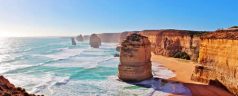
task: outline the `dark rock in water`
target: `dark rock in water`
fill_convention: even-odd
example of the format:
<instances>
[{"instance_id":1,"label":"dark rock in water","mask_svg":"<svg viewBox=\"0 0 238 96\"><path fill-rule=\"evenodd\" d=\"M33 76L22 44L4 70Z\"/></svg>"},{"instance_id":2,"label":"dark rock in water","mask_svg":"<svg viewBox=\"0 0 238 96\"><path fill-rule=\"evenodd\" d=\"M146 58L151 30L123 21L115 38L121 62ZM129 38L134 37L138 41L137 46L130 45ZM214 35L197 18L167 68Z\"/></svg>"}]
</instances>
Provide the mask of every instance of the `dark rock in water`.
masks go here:
<instances>
[{"instance_id":1,"label":"dark rock in water","mask_svg":"<svg viewBox=\"0 0 238 96\"><path fill-rule=\"evenodd\" d=\"M116 48L116 51L120 52L121 46L119 44Z\"/></svg>"},{"instance_id":2,"label":"dark rock in water","mask_svg":"<svg viewBox=\"0 0 238 96\"><path fill-rule=\"evenodd\" d=\"M129 36L128 36L126 40L122 42L121 47L120 56L119 73L118 78L124 81L132 81L132 82L136 81L140 81L148 79L154 77L152 76L151 63L151 44L147 37L137 34L133 34Z\"/></svg>"},{"instance_id":3,"label":"dark rock in water","mask_svg":"<svg viewBox=\"0 0 238 96\"><path fill-rule=\"evenodd\" d=\"M114 57L119 57L120 55L116 53L115 55L114 53Z\"/></svg>"},{"instance_id":4,"label":"dark rock in water","mask_svg":"<svg viewBox=\"0 0 238 96\"><path fill-rule=\"evenodd\" d=\"M16 87L12 84L5 78L2 76L0 76L0 96L44 96L42 95L38 95L30 94L25 91L26 90L20 87Z\"/></svg>"},{"instance_id":5,"label":"dark rock in water","mask_svg":"<svg viewBox=\"0 0 238 96\"><path fill-rule=\"evenodd\" d=\"M72 45L76 45L76 42L74 38L73 37L71 38L72 44Z\"/></svg>"},{"instance_id":6,"label":"dark rock in water","mask_svg":"<svg viewBox=\"0 0 238 96\"><path fill-rule=\"evenodd\" d=\"M76 40L79 41L84 41L84 39L82 35L80 35L76 37Z\"/></svg>"},{"instance_id":7,"label":"dark rock in water","mask_svg":"<svg viewBox=\"0 0 238 96\"><path fill-rule=\"evenodd\" d=\"M94 48L99 48L99 47L101 44L101 40L96 34L92 34L90 37L90 46Z\"/></svg>"}]
</instances>

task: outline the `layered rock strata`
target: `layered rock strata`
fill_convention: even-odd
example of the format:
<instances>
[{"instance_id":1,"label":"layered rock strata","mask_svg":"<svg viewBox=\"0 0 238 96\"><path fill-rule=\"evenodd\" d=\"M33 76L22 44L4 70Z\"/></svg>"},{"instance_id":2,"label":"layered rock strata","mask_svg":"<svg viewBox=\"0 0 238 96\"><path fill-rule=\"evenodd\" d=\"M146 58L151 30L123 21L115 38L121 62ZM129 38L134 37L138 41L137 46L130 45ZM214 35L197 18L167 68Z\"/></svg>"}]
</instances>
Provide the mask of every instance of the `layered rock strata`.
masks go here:
<instances>
[{"instance_id":1,"label":"layered rock strata","mask_svg":"<svg viewBox=\"0 0 238 96\"><path fill-rule=\"evenodd\" d=\"M124 81L141 81L152 77L151 64L151 59L150 61L151 55L151 51L150 42L147 37L137 34L133 34L129 36L128 36L126 40L124 40L121 44L120 58L119 71L118 78Z\"/></svg>"},{"instance_id":2,"label":"layered rock strata","mask_svg":"<svg viewBox=\"0 0 238 96\"><path fill-rule=\"evenodd\" d=\"M238 95L238 29L229 29L225 30L219 30L215 32L209 33L201 37L202 38L201 43L200 49L198 62L200 63L203 68L198 68L198 66L193 74L192 79L197 81L208 82L211 80L214 80L219 82L225 86L228 90L236 95ZM195 71L197 70L199 70L199 71Z\"/></svg>"},{"instance_id":3,"label":"layered rock strata","mask_svg":"<svg viewBox=\"0 0 238 96\"><path fill-rule=\"evenodd\" d=\"M196 60L195 54L199 54L194 52L196 51L194 50L200 50L198 48L199 41L199 37L194 34L196 33L192 31L180 30L164 30L158 35L157 39L157 43L155 47L154 53L157 54L165 56L173 57L176 53L180 52L184 52L190 56L190 57L194 57ZM194 40L198 39L197 40L197 41ZM198 44L195 44L196 43Z\"/></svg>"},{"instance_id":4,"label":"layered rock strata","mask_svg":"<svg viewBox=\"0 0 238 96\"><path fill-rule=\"evenodd\" d=\"M195 31L181 30L177 30L169 29L167 30L149 30L139 31L129 32L125 32L121 34L121 38L122 40L127 36L133 33L138 33L144 36L148 37L148 38L151 43L151 48L152 52L156 54L156 55L160 55L172 57L177 53L185 52L185 53L189 55L190 59L194 60L192 61L197 61L199 49L200 41L200 36L205 32L199 31Z\"/></svg>"},{"instance_id":5,"label":"layered rock strata","mask_svg":"<svg viewBox=\"0 0 238 96\"><path fill-rule=\"evenodd\" d=\"M90 46L94 48L99 48L100 45L101 47L101 40L96 34L92 34L90 37Z\"/></svg>"},{"instance_id":6,"label":"layered rock strata","mask_svg":"<svg viewBox=\"0 0 238 96\"><path fill-rule=\"evenodd\" d=\"M199 82L208 83L209 83L209 80L211 80L207 78L212 78L211 75L212 77L211 71L212 73L212 69L204 66L202 66L196 65L198 66L195 66L194 72L191 77L191 80Z\"/></svg>"}]
</instances>

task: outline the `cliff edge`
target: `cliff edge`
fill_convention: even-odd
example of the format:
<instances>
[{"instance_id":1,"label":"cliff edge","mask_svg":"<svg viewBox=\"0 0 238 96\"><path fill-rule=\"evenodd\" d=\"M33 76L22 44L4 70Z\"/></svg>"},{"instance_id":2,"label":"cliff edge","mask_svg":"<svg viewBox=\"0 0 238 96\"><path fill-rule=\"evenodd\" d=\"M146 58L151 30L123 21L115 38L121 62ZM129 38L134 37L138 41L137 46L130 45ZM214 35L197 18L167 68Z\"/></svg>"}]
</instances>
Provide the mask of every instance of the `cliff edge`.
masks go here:
<instances>
[{"instance_id":1,"label":"cliff edge","mask_svg":"<svg viewBox=\"0 0 238 96\"><path fill-rule=\"evenodd\" d=\"M25 91L26 90L20 87L16 87L12 84L5 78L2 76L0 76L0 96L40 96L40 95L38 95L30 94ZM41 96L44 96L42 94Z\"/></svg>"},{"instance_id":2,"label":"cliff edge","mask_svg":"<svg viewBox=\"0 0 238 96\"><path fill-rule=\"evenodd\" d=\"M203 33L206 33L203 31L197 31L181 30L168 29L164 30L151 30L137 31L123 32L121 35L121 41L123 41L126 37L127 36L133 33L137 33L147 37L151 43L151 51L156 55L161 55L171 57L175 57L179 56L184 59L190 59L194 61L197 61L200 43L200 38ZM186 55L187 58L183 58Z\"/></svg>"},{"instance_id":3,"label":"cliff edge","mask_svg":"<svg viewBox=\"0 0 238 96\"><path fill-rule=\"evenodd\" d=\"M206 34L207 35L202 36L198 62L202 65L196 67L192 77L193 80L197 81L206 82L214 85L221 86L228 90L237 96L238 94L238 81L237 83L238 77L238 30L236 29L227 29L223 30L218 30L214 32ZM213 82L215 81L216 83Z\"/></svg>"}]
</instances>

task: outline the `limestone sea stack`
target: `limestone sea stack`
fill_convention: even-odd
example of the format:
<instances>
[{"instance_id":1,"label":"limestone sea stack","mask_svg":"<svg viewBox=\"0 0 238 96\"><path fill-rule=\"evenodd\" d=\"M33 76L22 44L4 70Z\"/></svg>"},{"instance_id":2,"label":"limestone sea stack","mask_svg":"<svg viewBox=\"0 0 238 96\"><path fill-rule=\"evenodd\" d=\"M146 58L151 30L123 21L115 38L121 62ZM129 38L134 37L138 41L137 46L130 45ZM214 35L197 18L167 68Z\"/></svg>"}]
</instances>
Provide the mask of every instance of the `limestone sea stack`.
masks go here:
<instances>
[{"instance_id":1,"label":"limestone sea stack","mask_svg":"<svg viewBox=\"0 0 238 96\"><path fill-rule=\"evenodd\" d=\"M99 48L99 47L101 44L101 40L96 34L92 34L90 37L90 46L94 48Z\"/></svg>"},{"instance_id":2,"label":"limestone sea stack","mask_svg":"<svg viewBox=\"0 0 238 96\"><path fill-rule=\"evenodd\" d=\"M124 81L130 81L134 82L138 81L142 81L154 77L152 76L151 65L151 59L150 61L151 55L151 44L147 37L137 34L134 33L127 37L121 44L120 58L119 71L118 78Z\"/></svg>"},{"instance_id":3,"label":"limestone sea stack","mask_svg":"<svg viewBox=\"0 0 238 96\"><path fill-rule=\"evenodd\" d=\"M76 37L76 40L79 41L84 41L84 39L82 35L80 35Z\"/></svg>"},{"instance_id":4,"label":"limestone sea stack","mask_svg":"<svg viewBox=\"0 0 238 96\"><path fill-rule=\"evenodd\" d=\"M72 45L76 45L76 42L74 38L72 37L71 39Z\"/></svg>"}]
</instances>

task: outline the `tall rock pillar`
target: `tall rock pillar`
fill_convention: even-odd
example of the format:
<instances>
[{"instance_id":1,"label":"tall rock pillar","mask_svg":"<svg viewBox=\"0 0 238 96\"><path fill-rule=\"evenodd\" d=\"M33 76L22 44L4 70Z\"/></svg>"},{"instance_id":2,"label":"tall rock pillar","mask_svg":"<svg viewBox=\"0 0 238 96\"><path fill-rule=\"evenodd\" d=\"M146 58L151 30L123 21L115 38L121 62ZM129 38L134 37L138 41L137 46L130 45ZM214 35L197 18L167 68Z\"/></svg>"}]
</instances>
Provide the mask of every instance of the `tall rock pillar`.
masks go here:
<instances>
[{"instance_id":1,"label":"tall rock pillar","mask_svg":"<svg viewBox=\"0 0 238 96\"><path fill-rule=\"evenodd\" d=\"M129 36L122 42L121 46L120 57L119 72L118 76L119 78L120 79L124 81L140 81L151 78L152 77L151 64L151 59L150 61L151 55L151 44L147 37L137 34L133 34Z\"/></svg>"},{"instance_id":2,"label":"tall rock pillar","mask_svg":"<svg viewBox=\"0 0 238 96\"><path fill-rule=\"evenodd\" d=\"M71 39L72 45L76 45L76 42L74 38L72 37Z\"/></svg>"},{"instance_id":3,"label":"tall rock pillar","mask_svg":"<svg viewBox=\"0 0 238 96\"><path fill-rule=\"evenodd\" d=\"M96 34L92 34L90 37L90 46L94 48L99 48L100 45L101 47L101 40Z\"/></svg>"}]
</instances>

